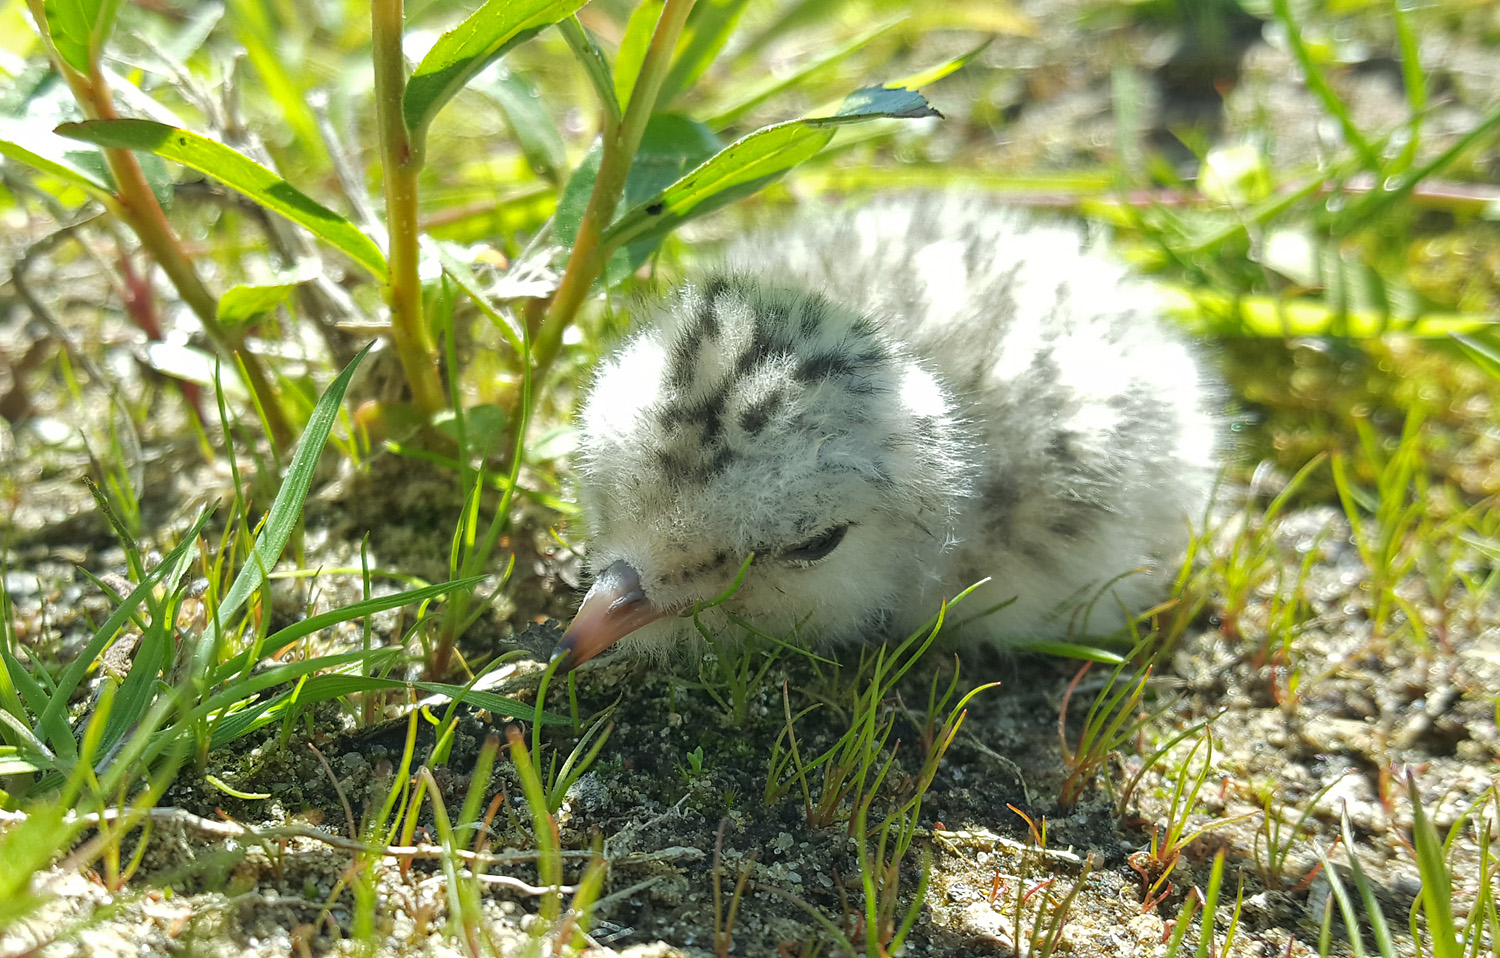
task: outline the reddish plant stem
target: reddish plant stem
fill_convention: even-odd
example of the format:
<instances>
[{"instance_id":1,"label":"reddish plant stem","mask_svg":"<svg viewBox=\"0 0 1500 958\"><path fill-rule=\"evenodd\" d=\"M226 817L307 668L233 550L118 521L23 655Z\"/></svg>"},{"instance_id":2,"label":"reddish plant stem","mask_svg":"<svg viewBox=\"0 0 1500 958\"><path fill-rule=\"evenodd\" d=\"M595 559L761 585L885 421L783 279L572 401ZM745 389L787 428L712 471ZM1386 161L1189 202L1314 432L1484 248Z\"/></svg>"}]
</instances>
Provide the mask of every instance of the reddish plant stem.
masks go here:
<instances>
[{"instance_id":1,"label":"reddish plant stem","mask_svg":"<svg viewBox=\"0 0 1500 958\"><path fill-rule=\"evenodd\" d=\"M175 235L133 152L124 149L100 148L115 183L117 211L144 248L161 267L186 304L192 309L215 348L228 359L238 352L247 382L260 400L276 444L285 446L293 437L293 431L258 358L243 349L243 340L225 329L217 318L217 299L207 288ZM90 119L118 120L109 86L100 69L96 53L90 61L87 74L74 69L58 55L50 37L41 0L31 0L28 4L53 64L66 81L78 105Z\"/></svg>"}]
</instances>

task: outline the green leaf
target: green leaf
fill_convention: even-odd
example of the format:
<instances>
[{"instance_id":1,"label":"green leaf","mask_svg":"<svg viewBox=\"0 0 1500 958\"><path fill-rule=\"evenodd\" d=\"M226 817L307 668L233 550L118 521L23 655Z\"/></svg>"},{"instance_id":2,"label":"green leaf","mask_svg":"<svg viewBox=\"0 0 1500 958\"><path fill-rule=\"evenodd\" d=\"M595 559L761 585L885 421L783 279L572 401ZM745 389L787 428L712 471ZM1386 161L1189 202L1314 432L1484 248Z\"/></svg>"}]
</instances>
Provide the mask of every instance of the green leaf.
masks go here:
<instances>
[{"instance_id":1,"label":"green leaf","mask_svg":"<svg viewBox=\"0 0 1500 958\"><path fill-rule=\"evenodd\" d=\"M48 31L60 57L72 68L81 73L88 73L95 62L112 28L121 0L44 0L43 5Z\"/></svg>"},{"instance_id":2,"label":"green leaf","mask_svg":"<svg viewBox=\"0 0 1500 958\"><path fill-rule=\"evenodd\" d=\"M1035 653L1058 656L1083 661L1089 661L1118 666L1126 661L1125 657L1106 649L1079 643L1054 640L1039 640L1019 639L1007 646Z\"/></svg>"},{"instance_id":3,"label":"green leaf","mask_svg":"<svg viewBox=\"0 0 1500 958\"><path fill-rule=\"evenodd\" d=\"M511 71L502 71L499 77L486 90L495 100L533 171L555 185L561 183L567 160L565 147L554 118L554 112L548 108L535 87L521 74Z\"/></svg>"},{"instance_id":4,"label":"green leaf","mask_svg":"<svg viewBox=\"0 0 1500 958\"><path fill-rule=\"evenodd\" d=\"M859 89L848 95L834 112L825 116L810 118L803 122L818 123L843 123L885 118L915 119L941 116L919 92L899 85L884 85Z\"/></svg>"},{"instance_id":5,"label":"green leaf","mask_svg":"<svg viewBox=\"0 0 1500 958\"><path fill-rule=\"evenodd\" d=\"M403 97L403 118L420 151L426 129L437 112L478 72L513 47L532 37L543 28L570 15L583 6L586 0L487 0L482 6L453 29L443 34L423 58L408 82Z\"/></svg>"},{"instance_id":6,"label":"green leaf","mask_svg":"<svg viewBox=\"0 0 1500 958\"><path fill-rule=\"evenodd\" d=\"M1500 379L1500 333L1494 326L1489 329L1477 332L1471 335L1455 334L1454 338L1459 342L1475 363L1492 377Z\"/></svg>"},{"instance_id":7,"label":"green leaf","mask_svg":"<svg viewBox=\"0 0 1500 958\"><path fill-rule=\"evenodd\" d=\"M143 719L156 699L162 669L168 665L172 645L166 634L165 623L153 620L132 654L128 673L120 684L100 744L101 752L106 753Z\"/></svg>"},{"instance_id":8,"label":"green leaf","mask_svg":"<svg viewBox=\"0 0 1500 958\"><path fill-rule=\"evenodd\" d=\"M118 119L63 124L56 129L59 134L105 147L144 151L181 164L216 179L253 200L299 224L350 256L382 281L387 275L385 258L374 242L345 218L316 202L273 172L227 146L185 130L152 121L135 119Z\"/></svg>"},{"instance_id":9,"label":"green leaf","mask_svg":"<svg viewBox=\"0 0 1500 958\"><path fill-rule=\"evenodd\" d=\"M0 664L27 708L34 714L39 715L46 709L50 700L49 694L22 664L4 647L0 645ZM24 718L22 714L16 714L16 719Z\"/></svg>"},{"instance_id":10,"label":"green leaf","mask_svg":"<svg viewBox=\"0 0 1500 958\"><path fill-rule=\"evenodd\" d=\"M469 588L483 581L482 575L469 578L440 583L382 596L377 596L300 620L271 634L260 644L262 648L283 648L309 635L339 623L408 605L418 604L454 591ZM232 677L249 669L252 665L251 658L255 650L250 648L215 666L210 673L210 684L216 685L229 681ZM249 696L242 692L243 687L227 686L226 690L232 702L235 695Z\"/></svg>"},{"instance_id":11,"label":"green leaf","mask_svg":"<svg viewBox=\"0 0 1500 958\"><path fill-rule=\"evenodd\" d=\"M649 200L678 180L688 171L701 164L722 148L722 143L706 125L680 114L662 113L650 117L628 175L620 208L624 210ZM602 156L602 146L596 141L568 181L559 200L554 222L554 239L564 246L571 245L593 189ZM655 248L660 237L654 236L633 245L611 257L604 279L609 286L638 268Z\"/></svg>"},{"instance_id":12,"label":"green leaf","mask_svg":"<svg viewBox=\"0 0 1500 958\"><path fill-rule=\"evenodd\" d=\"M217 314L219 321L232 325L247 323L276 309L299 284L293 283L254 285L241 284L231 287L222 294L218 303Z\"/></svg>"},{"instance_id":13,"label":"green leaf","mask_svg":"<svg viewBox=\"0 0 1500 958\"><path fill-rule=\"evenodd\" d=\"M399 690L410 687L431 693L444 695L503 716L517 718L530 722L538 721L534 706L491 692L467 689L463 686L431 682L411 682L374 676L342 674L312 676L298 688L244 708L229 715L218 725L212 738L212 748L219 748L264 726L280 721L282 710L292 703L301 706L361 692ZM540 719L543 724L569 724L572 719L543 712Z\"/></svg>"},{"instance_id":14,"label":"green leaf","mask_svg":"<svg viewBox=\"0 0 1500 958\"><path fill-rule=\"evenodd\" d=\"M50 128L9 118L0 118L0 154L80 187L96 198L112 201L113 188L102 159L97 151L90 151L94 163L80 162L85 156L84 151L67 148L74 144L54 134Z\"/></svg>"},{"instance_id":15,"label":"green leaf","mask_svg":"<svg viewBox=\"0 0 1500 958\"><path fill-rule=\"evenodd\" d=\"M877 119L940 116L918 92L896 87L867 87L850 94L834 112L765 127L733 143L666 188L632 207L604 233L603 242L607 250L660 237L687 221L708 214L736 200L752 194L819 152L833 138L835 126Z\"/></svg>"},{"instance_id":16,"label":"green leaf","mask_svg":"<svg viewBox=\"0 0 1500 958\"><path fill-rule=\"evenodd\" d=\"M643 0L635 8L631 14L617 52L614 71L614 82L616 97L621 112L626 109L643 64L650 41L664 8L665 0Z\"/></svg>"},{"instance_id":17,"label":"green leaf","mask_svg":"<svg viewBox=\"0 0 1500 958\"><path fill-rule=\"evenodd\" d=\"M11 928L42 905L51 895L38 893L39 885L33 886L33 878L68 848L79 827L65 821L66 810L59 802L37 802L25 809L27 814L19 823L0 833L0 860L6 864L0 871L0 927Z\"/></svg>"},{"instance_id":18,"label":"green leaf","mask_svg":"<svg viewBox=\"0 0 1500 958\"><path fill-rule=\"evenodd\" d=\"M749 0L698 0L689 15L677 44L673 61L658 95L657 105L666 105L696 82L716 59L736 27L747 5Z\"/></svg>"},{"instance_id":19,"label":"green leaf","mask_svg":"<svg viewBox=\"0 0 1500 958\"><path fill-rule=\"evenodd\" d=\"M721 151L680 180L644 202L635 205L604 233L603 242L608 250L664 235L687 221L706 214L753 193L820 151L833 138L834 130L799 120L758 130Z\"/></svg>"},{"instance_id":20,"label":"green leaf","mask_svg":"<svg viewBox=\"0 0 1500 958\"><path fill-rule=\"evenodd\" d=\"M972 61L991 45L993 37L968 52L932 67L917 72L898 79L886 82L883 86L887 88L896 88L919 89L947 77Z\"/></svg>"}]
</instances>

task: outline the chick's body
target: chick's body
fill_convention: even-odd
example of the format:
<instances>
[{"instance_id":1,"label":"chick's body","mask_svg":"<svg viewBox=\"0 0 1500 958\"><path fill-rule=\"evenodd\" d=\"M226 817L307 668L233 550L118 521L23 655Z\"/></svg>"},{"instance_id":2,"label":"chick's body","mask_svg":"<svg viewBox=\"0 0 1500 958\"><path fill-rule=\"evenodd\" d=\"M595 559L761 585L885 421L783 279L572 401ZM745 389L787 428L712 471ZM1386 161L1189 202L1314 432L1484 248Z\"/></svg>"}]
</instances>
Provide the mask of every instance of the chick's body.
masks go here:
<instances>
[{"instance_id":1,"label":"chick's body","mask_svg":"<svg viewBox=\"0 0 1500 958\"><path fill-rule=\"evenodd\" d=\"M968 615L1013 602L965 627L964 635L992 639L1107 632L1162 593L1164 567L1183 552L1191 520L1202 516L1216 475L1220 442L1217 391L1190 346L1162 323L1156 293L1113 261L1092 251L1072 226L1036 223L972 198L951 196L904 199L803 218L791 228L740 243L721 267L680 291L602 366L581 413L580 493L590 527L589 565L599 577L563 645L584 659L622 636L634 647L662 651L695 638L692 623L673 614L722 594L752 551L752 569L733 599L704 613L705 626L726 633L734 614L767 632L827 643L884 638L913 630L950 597L981 578L990 579L964 606Z\"/></svg>"}]
</instances>

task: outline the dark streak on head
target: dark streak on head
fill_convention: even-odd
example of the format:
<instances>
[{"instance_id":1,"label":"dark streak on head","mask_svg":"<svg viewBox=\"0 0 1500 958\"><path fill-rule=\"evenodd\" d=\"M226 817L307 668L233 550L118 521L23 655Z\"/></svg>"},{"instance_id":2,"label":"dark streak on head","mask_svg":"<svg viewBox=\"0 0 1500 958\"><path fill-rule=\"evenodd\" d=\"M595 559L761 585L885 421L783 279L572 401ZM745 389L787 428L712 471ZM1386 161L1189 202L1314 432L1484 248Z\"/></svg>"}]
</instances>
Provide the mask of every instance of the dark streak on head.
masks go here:
<instances>
[{"instance_id":1,"label":"dark streak on head","mask_svg":"<svg viewBox=\"0 0 1500 958\"><path fill-rule=\"evenodd\" d=\"M1048 569L1055 569L1055 557L1051 551L1039 544L1028 540L1020 540L1014 544L1018 551L1041 567Z\"/></svg>"},{"instance_id":2,"label":"dark streak on head","mask_svg":"<svg viewBox=\"0 0 1500 958\"><path fill-rule=\"evenodd\" d=\"M1049 382L1055 381L1059 377L1060 370L1054 356L1053 347L1047 346L1036 353L1031 362L1028 371L1036 376Z\"/></svg>"},{"instance_id":3,"label":"dark streak on head","mask_svg":"<svg viewBox=\"0 0 1500 958\"><path fill-rule=\"evenodd\" d=\"M668 353L664 377L668 386L678 390L685 389L692 384L698 352L698 343L689 335L685 335L671 344Z\"/></svg>"},{"instance_id":4,"label":"dark streak on head","mask_svg":"<svg viewBox=\"0 0 1500 958\"><path fill-rule=\"evenodd\" d=\"M840 376L847 376L855 372L857 366L854 358L841 351L826 351L804 358L798 366L795 373L797 380L810 384Z\"/></svg>"},{"instance_id":5,"label":"dark streak on head","mask_svg":"<svg viewBox=\"0 0 1500 958\"><path fill-rule=\"evenodd\" d=\"M804 302L799 324L799 330L802 336L810 338L815 335L826 319L828 308L827 302L820 297L814 296Z\"/></svg>"},{"instance_id":6,"label":"dark streak on head","mask_svg":"<svg viewBox=\"0 0 1500 958\"><path fill-rule=\"evenodd\" d=\"M740 428L749 435L758 435L785 402L785 395L779 391L773 391L742 410L738 420Z\"/></svg>"}]
</instances>

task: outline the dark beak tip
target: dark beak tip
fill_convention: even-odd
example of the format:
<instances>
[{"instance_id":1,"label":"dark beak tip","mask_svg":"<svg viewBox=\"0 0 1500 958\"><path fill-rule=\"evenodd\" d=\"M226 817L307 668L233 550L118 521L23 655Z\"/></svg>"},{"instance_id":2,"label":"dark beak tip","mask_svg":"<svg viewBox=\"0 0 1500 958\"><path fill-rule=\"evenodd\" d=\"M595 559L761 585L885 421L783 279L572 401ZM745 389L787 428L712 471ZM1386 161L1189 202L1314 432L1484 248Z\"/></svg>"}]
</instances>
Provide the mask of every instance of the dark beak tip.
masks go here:
<instances>
[{"instance_id":1,"label":"dark beak tip","mask_svg":"<svg viewBox=\"0 0 1500 958\"><path fill-rule=\"evenodd\" d=\"M668 614L652 605L634 568L622 560L612 564L600 574L584 598L579 610L555 648L551 661L562 660L560 671L572 669L593 658L625 636Z\"/></svg>"}]
</instances>

